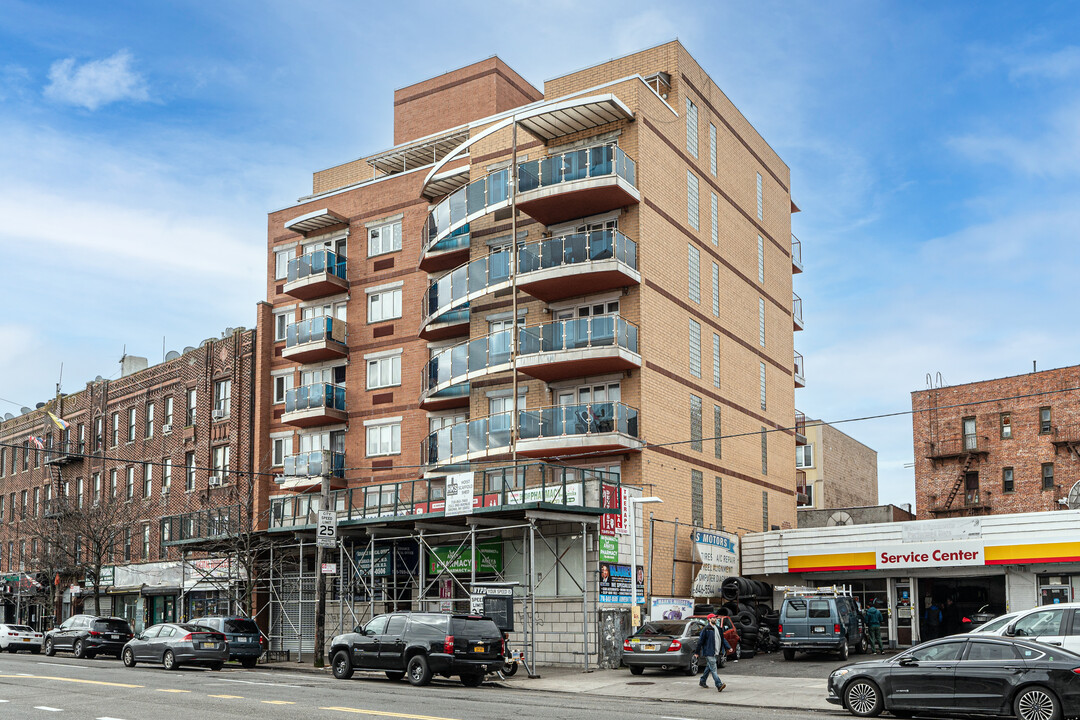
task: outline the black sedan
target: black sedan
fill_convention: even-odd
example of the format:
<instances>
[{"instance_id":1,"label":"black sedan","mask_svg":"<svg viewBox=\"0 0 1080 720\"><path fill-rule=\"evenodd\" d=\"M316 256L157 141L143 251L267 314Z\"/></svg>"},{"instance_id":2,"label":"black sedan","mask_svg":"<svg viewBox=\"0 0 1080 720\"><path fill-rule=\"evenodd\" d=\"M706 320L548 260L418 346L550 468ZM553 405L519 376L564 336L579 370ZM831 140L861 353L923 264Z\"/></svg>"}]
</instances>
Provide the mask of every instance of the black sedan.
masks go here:
<instances>
[{"instance_id":1,"label":"black sedan","mask_svg":"<svg viewBox=\"0 0 1080 720\"><path fill-rule=\"evenodd\" d=\"M225 635L197 625L174 623L163 623L149 628L128 642L123 648L122 659L125 666L133 667L139 662L161 663L166 670L177 670L182 665L193 665L207 667L212 670L220 670L229 658L229 650Z\"/></svg>"},{"instance_id":2,"label":"black sedan","mask_svg":"<svg viewBox=\"0 0 1080 720\"><path fill-rule=\"evenodd\" d=\"M628 666L632 674L639 675L648 667L662 670L679 669L690 675L698 674L704 666L704 661L694 656L697 650L700 633L705 626L704 620L692 619L690 620L671 620L646 622L636 633L625 640L623 647L623 663Z\"/></svg>"},{"instance_id":3,"label":"black sedan","mask_svg":"<svg viewBox=\"0 0 1080 720\"><path fill-rule=\"evenodd\" d=\"M1053 720L1080 715L1080 655L1061 648L1025 641L974 635L951 637L922 644L892 658L852 664L835 670L828 679L828 702L842 706L856 716L873 717L885 710L897 717L905 718L924 713L945 714L1014 716L1021 720Z\"/></svg>"}]
</instances>

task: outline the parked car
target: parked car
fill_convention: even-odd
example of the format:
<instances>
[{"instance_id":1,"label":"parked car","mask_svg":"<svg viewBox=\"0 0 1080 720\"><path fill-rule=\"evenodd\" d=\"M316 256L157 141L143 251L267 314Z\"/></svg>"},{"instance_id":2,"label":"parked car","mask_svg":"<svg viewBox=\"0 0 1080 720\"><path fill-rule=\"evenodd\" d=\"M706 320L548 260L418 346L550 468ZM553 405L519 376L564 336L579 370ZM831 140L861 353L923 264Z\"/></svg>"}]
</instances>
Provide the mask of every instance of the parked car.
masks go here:
<instances>
[{"instance_id":1,"label":"parked car","mask_svg":"<svg viewBox=\"0 0 1080 720\"><path fill-rule=\"evenodd\" d=\"M979 635L955 635L921 644L895 657L847 665L832 672L828 680L828 702L842 706L855 716L872 717L886 711L902 719L926 713L956 713L1015 716L1020 720L1053 720L1080 715L1080 655L1064 649L1021 640Z\"/></svg>"},{"instance_id":2,"label":"parked car","mask_svg":"<svg viewBox=\"0 0 1080 720\"><path fill-rule=\"evenodd\" d=\"M727 658L737 660L743 658L745 649L743 639L736 626L732 617L724 615L717 615L717 621L720 625L724 637L728 642L730 649L727 654ZM698 620L703 623L707 623L707 616L695 615L691 619ZM752 656L752 653L746 653L747 655Z\"/></svg>"},{"instance_id":3,"label":"parked car","mask_svg":"<svg viewBox=\"0 0 1080 720\"><path fill-rule=\"evenodd\" d=\"M863 654L867 649L867 642L854 600L850 595L799 594L786 597L781 608L778 628L779 644L786 660L794 660L797 651L812 652L835 652L842 659L847 659L851 650Z\"/></svg>"},{"instance_id":4,"label":"parked car","mask_svg":"<svg viewBox=\"0 0 1080 720\"><path fill-rule=\"evenodd\" d=\"M1080 653L1080 602L1042 606L1015 613L1010 620L999 624L1000 618L979 628L976 632L1004 637L1013 637L1066 648L1074 652Z\"/></svg>"},{"instance_id":5,"label":"parked car","mask_svg":"<svg viewBox=\"0 0 1080 720\"><path fill-rule=\"evenodd\" d=\"M485 674L497 672L503 665L503 635L493 621L485 617L437 613L399 612L375 617L362 628L358 626L353 632L337 636L331 640L328 655L335 678L349 679L355 670L382 670L390 680L399 680L407 676L411 685L420 686L429 684L434 674L449 677L458 676L464 685L474 687L482 684Z\"/></svg>"},{"instance_id":6,"label":"parked car","mask_svg":"<svg viewBox=\"0 0 1080 720\"><path fill-rule=\"evenodd\" d=\"M244 668L254 668L263 652L263 637L256 623L249 618L236 616L209 616L191 620L189 624L201 626L225 635L229 650L229 660L239 660Z\"/></svg>"},{"instance_id":7,"label":"parked car","mask_svg":"<svg viewBox=\"0 0 1080 720\"><path fill-rule=\"evenodd\" d=\"M24 625L0 624L0 651L15 653L21 650L27 650L34 654L41 653L43 634L36 631L32 628Z\"/></svg>"},{"instance_id":8,"label":"parked car","mask_svg":"<svg viewBox=\"0 0 1080 720\"><path fill-rule=\"evenodd\" d=\"M101 653L113 655L119 658L125 645L133 636L131 628L124 618L89 615L75 615L64 621L61 625L46 632L43 641L45 655L52 656L58 651L71 652L78 658L92 658Z\"/></svg>"},{"instance_id":9,"label":"parked car","mask_svg":"<svg viewBox=\"0 0 1080 720\"><path fill-rule=\"evenodd\" d=\"M1023 612L1017 611L998 616L987 622L979 625L967 631L967 634L999 634L998 630L1001 630L1007 626L1015 619L1020 616Z\"/></svg>"},{"instance_id":10,"label":"parked car","mask_svg":"<svg viewBox=\"0 0 1080 720\"><path fill-rule=\"evenodd\" d=\"M122 657L125 667L133 667L139 662L160 662L166 670L177 670L183 665L193 665L206 667L212 670L220 670L229 657L229 649L224 634L190 623L163 623L149 627L123 647Z\"/></svg>"}]
</instances>

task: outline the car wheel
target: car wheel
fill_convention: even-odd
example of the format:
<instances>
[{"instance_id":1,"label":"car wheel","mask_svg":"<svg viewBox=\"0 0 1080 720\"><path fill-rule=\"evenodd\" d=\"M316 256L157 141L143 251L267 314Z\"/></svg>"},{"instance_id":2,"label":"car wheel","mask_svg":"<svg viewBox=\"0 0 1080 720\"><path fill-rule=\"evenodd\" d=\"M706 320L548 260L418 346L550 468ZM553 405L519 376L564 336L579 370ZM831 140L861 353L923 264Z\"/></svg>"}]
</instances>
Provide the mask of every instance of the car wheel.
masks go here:
<instances>
[{"instance_id":1,"label":"car wheel","mask_svg":"<svg viewBox=\"0 0 1080 720\"><path fill-rule=\"evenodd\" d=\"M82 658L86 657L84 641L80 639L74 643L73 648L73 653L76 658Z\"/></svg>"},{"instance_id":2,"label":"car wheel","mask_svg":"<svg viewBox=\"0 0 1080 720\"><path fill-rule=\"evenodd\" d=\"M869 651L869 643L867 638L864 634L860 639L859 643L857 647L857 652L860 654L867 654Z\"/></svg>"},{"instance_id":3,"label":"car wheel","mask_svg":"<svg viewBox=\"0 0 1080 720\"><path fill-rule=\"evenodd\" d=\"M883 706L880 690L873 681L862 679L857 679L849 684L844 691L845 705L852 714L861 717L875 717L881 713Z\"/></svg>"},{"instance_id":4,"label":"car wheel","mask_svg":"<svg viewBox=\"0 0 1080 720\"><path fill-rule=\"evenodd\" d=\"M642 675L645 667L639 666L630 666L629 669L632 675Z\"/></svg>"},{"instance_id":5,"label":"car wheel","mask_svg":"<svg viewBox=\"0 0 1080 720\"><path fill-rule=\"evenodd\" d=\"M849 656L849 645L846 639L845 639L840 647L839 652L839 658L842 660L847 660Z\"/></svg>"},{"instance_id":6,"label":"car wheel","mask_svg":"<svg viewBox=\"0 0 1080 720\"><path fill-rule=\"evenodd\" d=\"M402 680L405 676L405 672L395 671L386 671L385 674L388 679L396 682Z\"/></svg>"},{"instance_id":7,"label":"car wheel","mask_svg":"<svg viewBox=\"0 0 1080 720\"><path fill-rule=\"evenodd\" d=\"M215 662L208 665L208 668L212 671L218 671L222 670L224 666L224 662Z\"/></svg>"},{"instance_id":8,"label":"car wheel","mask_svg":"<svg viewBox=\"0 0 1080 720\"><path fill-rule=\"evenodd\" d=\"M428 665L426 658L422 655L415 655L409 661L407 668L407 674L410 683L415 686L423 686L429 684L432 677L432 673Z\"/></svg>"},{"instance_id":9,"label":"car wheel","mask_svg":"<svg viewBox=\"0 0 1080 720\"><path fill-rule=\"evenodd\" d=\"M353 669L348 652L344 650L340 650L333 656L332 667L333 674L335 678L345 680L351 678L353 674Z\"/></svg>"},{"instance_id":10,"label":"car wheel","mask_svg":"<svg viewBox=\"0 0 1080 720\"><path fill-rule=\"evenodd\" d=\"M129 648L123 651L122 658L123 664L127 667L131 668L136 666L136 662L134 654L132 650Z\"/></svg>"},{"instance_id":11,"label":"car wheel","mask_svg":"<svg viewBox=\"0 0 1080 720\"><path fill-rule=\"evenodd\" d=\"M176 662L174 654L171 650L166 650L163 656L162 662L165 669L169 671L177 670L180 665Z\"/></svg>"},{"instance_id":12,"label":"car wheel","mask_svg":"<svg viewBox=\"0 0 1080 720\"><path fill-rule=\"evenodd\" d=\"M461 683L467 687L479 687L483 682L485 676L481 673L472 673L470 674L464 674L460 676Z\"/></svg>"},{"instance_id":13,"label":"car wheel","mask_svg":"<svg viewBox=\"0 0 1080 720\"><path fill-rule=\"evenodd\" d=\"M793 649L783 649L783 656L786 661L793 661L796 655L796 651Z\"/></svg>"},{"instance_id":14,"label":"car wheel","mask_svg":"<svg viewBox=\"0 0 1080 720\"><path fill-rule=\"evenodd\" d=\"M55 649L54 644L51 638L45 640L44 651L46 656L51 657L55 655Z\"/></svg>"},{"instance_id":15,"label":"car wheel","mask_svg":"<svg viewBox=\"0 0 1080 720\"><path fill-rule=\"evenodd\" d=\"M245 658L241 659L241 664L243 668L250 669L255 668L257 665L258 658L252 658Z\"/></svg>"},{"instance_id":16,"label":"car wheel","mask_svg":"<svg viewBox=\"0 0 1080 720\"><path fill-rule=\"evenodd\" d=\"M1014 700L1014 711L1018 720L1060 720L1062 713L1061 707L1055 695L1049 689L1039 686L1024 689Z\"/></svg>"}]
</instances>

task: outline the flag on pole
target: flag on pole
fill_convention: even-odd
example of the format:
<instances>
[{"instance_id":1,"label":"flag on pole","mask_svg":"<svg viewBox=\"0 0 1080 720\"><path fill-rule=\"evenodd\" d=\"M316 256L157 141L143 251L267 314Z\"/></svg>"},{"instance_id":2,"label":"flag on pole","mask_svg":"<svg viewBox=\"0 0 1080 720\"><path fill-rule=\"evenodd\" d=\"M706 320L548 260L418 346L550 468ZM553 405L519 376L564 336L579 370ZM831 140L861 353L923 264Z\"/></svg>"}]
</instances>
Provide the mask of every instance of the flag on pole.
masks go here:
<instances>
[{"instance_id":1,"label":"flag on pole","mask_svg":"<svg viewBox=\"0 0 1080 720\"><path fill-rule=\"evenodd\" d=\"M30 436L29 440L31 444L35 446L38 450L44 450L45 448L44 444L40 438L35 436Z\"/></svg>"},{"instance_id":2,"label":"flag on pole","mask_svg":"<svg viewBox=\"0 0 1080 720\"><path fill-rule=\"evenodd\" d=\"M67 430L71 424L66 421L59 418L51 412L47 412L48 417L62 430Z\"/></svg>"}]
</instances>

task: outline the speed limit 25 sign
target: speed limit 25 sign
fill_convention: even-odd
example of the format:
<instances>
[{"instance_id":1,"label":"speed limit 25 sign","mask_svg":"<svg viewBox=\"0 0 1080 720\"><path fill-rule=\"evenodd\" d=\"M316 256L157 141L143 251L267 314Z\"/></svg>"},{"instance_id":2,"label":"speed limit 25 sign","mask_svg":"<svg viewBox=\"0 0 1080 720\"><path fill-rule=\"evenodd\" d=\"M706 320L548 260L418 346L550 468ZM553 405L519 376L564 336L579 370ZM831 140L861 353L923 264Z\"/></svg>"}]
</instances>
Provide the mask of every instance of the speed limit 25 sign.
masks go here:
<instances>
[{"instance_id":1,"label":"speed limit 25 sign","mask_svg":"<svg viewBox=\"0 0 1080 720\"><path fill-rule=\"evenodd\" d=\"M318 547L329 548L334 548L337 544L337 518L335 513L331 511L320 511L318 514L318 520L316 538L316 543Z\"/></svg>"}]
</instances>

